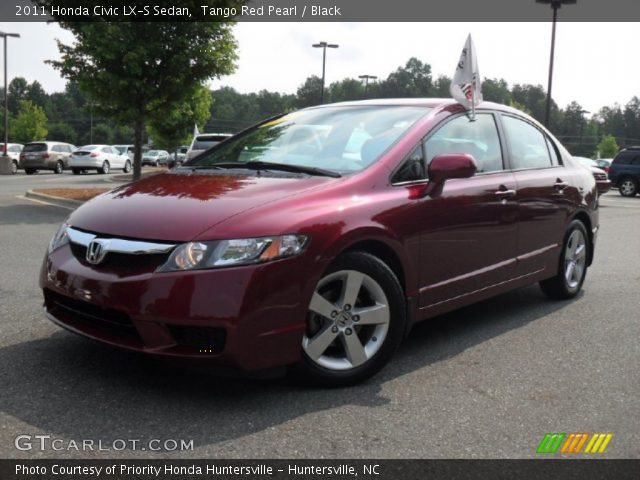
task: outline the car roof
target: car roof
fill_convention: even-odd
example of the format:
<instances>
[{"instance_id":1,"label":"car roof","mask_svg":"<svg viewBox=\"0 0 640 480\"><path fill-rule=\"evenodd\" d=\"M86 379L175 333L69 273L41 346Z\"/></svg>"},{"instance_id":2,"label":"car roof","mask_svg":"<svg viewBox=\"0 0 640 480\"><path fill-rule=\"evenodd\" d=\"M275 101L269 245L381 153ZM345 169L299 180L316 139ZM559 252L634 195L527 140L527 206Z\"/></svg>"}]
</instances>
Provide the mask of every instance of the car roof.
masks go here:
<instances>
[{"instance_id":1,"label":"car roof","mask_svg":"<svg viewBox=\"0 0 640 480\"><path fill-rule=\"evenodd\" d=\"M66 142L56 141L31 141L33 142L29 142L25 145L36 144L46 144L47 146L60 145L60 144L65 145L73 145L71 144Z\"/></svg>"},{"instance_id":2,"label":"car roof","mask_svg":"<svg viewBox=\"0 0 640 480\"><path fill-rule=\"evenodd\" d=\"M455 99L449 98L386 98L384 99L373 99L354 101L349 101L323 105L309 108L319 108L335 106L364 106L368 105L377 106L420 106L430 108L444 107L458 104ZM514 113L522 115L521 111L505 105L487 101L483 101L475 108L482 109L491 109Z\"/></svg>"}]
</instances>

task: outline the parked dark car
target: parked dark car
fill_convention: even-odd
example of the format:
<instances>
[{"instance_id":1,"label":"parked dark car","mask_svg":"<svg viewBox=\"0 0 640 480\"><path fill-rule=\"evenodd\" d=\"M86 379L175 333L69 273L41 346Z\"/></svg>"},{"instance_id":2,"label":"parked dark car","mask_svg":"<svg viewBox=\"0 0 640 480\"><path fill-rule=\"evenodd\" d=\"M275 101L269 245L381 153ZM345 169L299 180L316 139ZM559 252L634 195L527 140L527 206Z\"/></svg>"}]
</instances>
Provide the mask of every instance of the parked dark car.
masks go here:
<instances>
[{"instance_id":1,"label":"parked dark car","mask_svg":"<svg viewBox=\"0 0 640 480\"><path fill-rule=\"evenodd\" d=\"M640 186L640 147L630 147L622 150L618 153L611 164L608 174L613 185L618 188L621 195L627 197L633 197L638 193Z\"/></svg>"},{"instance_id":2,"label":"parked dark car","mask_svg":"<svg viewBox=\"0 0 640 480\"><path fill-rule=\"evenodd\" d=\"M598 192L601 195L606 193L610 190L612 185L610 180L608 178L607 173L603 169L599 167L597 161L584 157L574 156L573 158L581 164L590 170L595 179Z\"/></svg>"},{"instance_id":3,"label":"parked dark car","mask_svg":"<svg viewBox=\"0 0 640 480\"><path fill-rule=\"evenodd\" d=\"M52 239L39 276L48 318L64 328L111 345L158 355L198 358L251 371L286 366L305 378L322 384L343 385L361 381L384 367L414 323L537 281L551 298L570 299L579 293L593 257L599 223L596 183L590 172L575 162L562 145L539 123L516 109L486 102L477 107L475 122L460 105L439 99L365 101L318 106L264 122L220 144L173 170L119 187L82 205L63 223Z\"/></svg>"}]
</instances>

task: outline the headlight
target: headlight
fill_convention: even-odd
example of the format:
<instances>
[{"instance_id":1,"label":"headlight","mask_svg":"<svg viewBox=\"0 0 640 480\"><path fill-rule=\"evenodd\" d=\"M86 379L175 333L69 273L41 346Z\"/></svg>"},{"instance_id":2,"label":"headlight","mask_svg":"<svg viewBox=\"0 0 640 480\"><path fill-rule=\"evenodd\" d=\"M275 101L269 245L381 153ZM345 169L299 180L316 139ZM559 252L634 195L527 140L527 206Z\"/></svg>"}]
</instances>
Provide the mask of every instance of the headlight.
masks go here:
<instances>
[{"instance_id":1,"label":"headlight","mask_svg":"<svg viewBox=\"0 0 640 480\"><path fill-rule=\"evenodd\" d=\"M191 242L179 245L173 252L165 264L157 269L161 272L226 267L261 263L293 256L302 252L307 243L308 237L301 235L285 235L281 236L225 240L206 242Z\"/></svg>"},{"instance_id":2,"label":"headlight","mask_svg":"<svg viewBox=\"0 0 640 480\"><path fill-rule=\"evenodd\" d=\"M50 253L55 250L69 243L69 239L67 233L67 228L69 225L66 221L61 224L51 240L49 244L48 251Z\"/></svg>"}]
</instances>

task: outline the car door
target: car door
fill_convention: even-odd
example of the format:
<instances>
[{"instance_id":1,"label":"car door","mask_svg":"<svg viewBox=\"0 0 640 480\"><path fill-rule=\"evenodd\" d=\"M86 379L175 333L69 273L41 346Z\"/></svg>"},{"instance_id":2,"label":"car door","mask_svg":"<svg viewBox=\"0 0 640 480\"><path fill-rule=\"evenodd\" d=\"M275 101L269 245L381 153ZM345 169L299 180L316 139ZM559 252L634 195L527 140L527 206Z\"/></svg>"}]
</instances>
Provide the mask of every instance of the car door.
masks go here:
<instances>
[{"instance_id":1,"label":"car door","mask_svg":"<svg viewBox=\"0 0 640 480\"><path fill-rule=\"evenodd\" d=\"M506 140L510 165L516 181L518 209L518 239L517 243L518 275L532 275L556 263L558 252L563 240L566 219L571 209L571 198L575 193L570 181L570 174L560 161L560 154L553 140L543 131L527 119L503 113L500 117Z\"/></svg>"},{"instance_id":2,"label":"car door","mask_svg":"<svg viewBox=\"0 0 640 480\"><path fill-rule=\"evenodd\" d=\"M515 180L512 173L505 169L503 146L494 112L477 113L475 121L471 121L464 113L448 121L425 139L424 146L427 164L438 154L451 153L464 153L473 155L478 165L478 171L472 178L447 180L440 193L429 197L424 201L418 216L422 229L420 255L420 285L419 302L421 308L433 307L508 280L515 275L515 259L517 235L517 204L515 200Z\"/></svg>"}]
</instances>

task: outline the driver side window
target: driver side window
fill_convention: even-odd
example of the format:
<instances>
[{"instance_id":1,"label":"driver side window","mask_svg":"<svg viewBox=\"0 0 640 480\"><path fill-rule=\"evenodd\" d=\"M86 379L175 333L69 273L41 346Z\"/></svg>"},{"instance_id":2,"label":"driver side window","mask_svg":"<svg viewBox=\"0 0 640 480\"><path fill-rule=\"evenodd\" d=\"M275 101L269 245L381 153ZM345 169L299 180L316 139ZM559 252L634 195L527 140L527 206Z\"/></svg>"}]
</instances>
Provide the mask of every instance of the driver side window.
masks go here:
<instances>
[{"instance_id":1,"label":"driver side window","mask_svg":"<svg viewBox=\"0 0 640 480\"><path fill-rule=\"evenodd\" d=\"M472 155L478 164L478 173L485 173L503 170L503 157L496 125L493 114L476 114L476 120L471 122L465 114L448 122L425 142L427 165L436 156L440 154L461 153Z\"/></svg>"}]
</instances>

